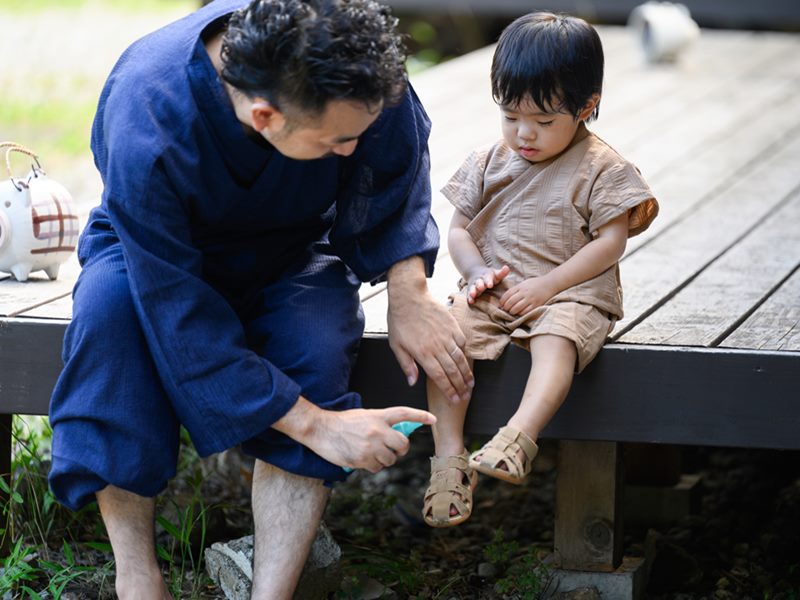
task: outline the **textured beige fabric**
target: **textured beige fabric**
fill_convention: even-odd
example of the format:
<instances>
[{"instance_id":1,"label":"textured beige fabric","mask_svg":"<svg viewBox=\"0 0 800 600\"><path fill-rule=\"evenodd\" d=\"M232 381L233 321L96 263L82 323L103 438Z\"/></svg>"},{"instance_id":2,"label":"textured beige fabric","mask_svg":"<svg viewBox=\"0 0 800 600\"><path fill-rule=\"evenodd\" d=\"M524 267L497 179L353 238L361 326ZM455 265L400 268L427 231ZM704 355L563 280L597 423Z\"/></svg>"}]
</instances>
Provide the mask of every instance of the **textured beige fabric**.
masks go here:
<instances>
[{"instance_id":1,"label":"textured beige fabric","mask_svg":"<svg viewBox=\"0 0 800 600\"><path fill-rule=\"evenodd\" d=\"M473 320L504 324L495 331L483 328L476 346L470 346L468 355L475 359L497 357L511 338L525 347L530 337L546 333L554 333L574 340L579 349L581 369L594 357L617 319L622 318L622 293L617 264L594 278L566 290L549 300L546 305L520 317L503 317L497 301L508 288L526 279L543 275L567 260L593 239L599 228L628 210L630 236L643 232L657 215L658 205L651 191L637 169L598 137L581 126L572 143L562 154L541 163L530 163L508 148L502 141L472 153L442 191L454 206L472 220L466 227L488 266L495 268L508 265L512 272L499 286L484 293L472 307L453 296L454 312L466 333L470 328L479 327ZM499 349L482 336L499 337ZM558 306L565 303L583 305L578 307ZM598 335L603 338L594 350Z\"/></svg>"},{"instance_id":2,"label":"textured beige fabric","mask_svg":"<svg viewBox=\"0 0 800 600\"><path fill-rule=\"evenodd\" d=\"M531 337L544 334L557 335L572 340L577 348L576 374L581 372L594 358L602 347L615 322L608 314L590 305L574 302L558 302L539 307L520 316L514 316L498 307L498 296L483 293L471 307L467 302L464 291L451 295L451 310L466 338L464 352L470 358L477 360L496 360L510 341L529 351Z\"/></svg>"}]
</instances>

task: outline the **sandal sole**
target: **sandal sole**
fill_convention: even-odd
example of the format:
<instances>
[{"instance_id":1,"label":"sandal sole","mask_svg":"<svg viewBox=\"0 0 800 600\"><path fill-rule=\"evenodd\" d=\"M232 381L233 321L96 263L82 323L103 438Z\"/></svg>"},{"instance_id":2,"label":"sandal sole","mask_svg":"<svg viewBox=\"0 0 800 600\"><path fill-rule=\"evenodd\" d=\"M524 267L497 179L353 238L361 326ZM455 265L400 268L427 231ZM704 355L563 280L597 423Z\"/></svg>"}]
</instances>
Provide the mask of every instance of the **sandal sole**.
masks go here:
<instances>
[{"instance_id":1,"label":"sandal sole","mask_svg":"<svg viewBox=\"0 0 800 600\"><path fill-rule=\"evenodd\" d=\"M510 475L508 471L482 466L480 462L470 461L470 467L480 473L503 481L515 485L521 485L525 478L517 478Z\"/></svg>"}]
</instances>

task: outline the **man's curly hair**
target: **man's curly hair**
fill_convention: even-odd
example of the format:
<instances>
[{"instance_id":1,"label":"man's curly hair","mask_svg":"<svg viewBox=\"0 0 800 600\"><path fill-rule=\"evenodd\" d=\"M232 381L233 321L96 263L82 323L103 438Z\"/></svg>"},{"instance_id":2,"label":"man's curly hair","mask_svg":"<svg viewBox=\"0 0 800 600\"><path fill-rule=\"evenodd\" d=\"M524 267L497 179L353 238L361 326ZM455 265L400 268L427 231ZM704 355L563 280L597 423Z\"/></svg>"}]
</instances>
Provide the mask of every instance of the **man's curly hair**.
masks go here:
<instances>
[{"instance_id":1,"label":"man's curly hair","mask_svg":"<svg viewBox=\"0 0 800 600\"><path fill-rule=\"evenodd\" d=\"M319 115L330 100L351 100L373 105L382 102L386 105L398 104L405 92L407 83L405 68L406 50L397 29L397 21L386 7L373 0L253 0L249 5L232 14L222 42L223 79L249 97L263 97L280 110L286 110L286 105L307 114Z\"/></svg>"}]
</instances>

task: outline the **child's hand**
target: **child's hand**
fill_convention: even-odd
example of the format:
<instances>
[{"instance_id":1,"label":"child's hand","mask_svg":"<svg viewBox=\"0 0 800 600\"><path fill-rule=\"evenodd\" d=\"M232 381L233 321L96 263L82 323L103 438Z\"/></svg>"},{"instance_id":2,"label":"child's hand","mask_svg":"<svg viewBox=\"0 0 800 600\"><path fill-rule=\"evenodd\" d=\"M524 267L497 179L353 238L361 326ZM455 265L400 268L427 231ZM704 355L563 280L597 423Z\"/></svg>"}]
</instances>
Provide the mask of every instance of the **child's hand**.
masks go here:
<instances>
[{"instance_id":1,"label":"child's hand","mask_svg":"<svg viewBox=\"0 0 800 600\"><path fill-rule=\"evenodd\" d=\"M470 278L467 295L467 300L469 304L473 304L478 296L488 289L492 288L503 280L510 273L510 269L506 264L500 269L492 269L488 267L481 270Z\"/></svg>"},{"instance_id":2,"label":"child's hand","mask_svg":"<svg viewBox=\"0 0 800 600\"><path fill-rule=\"evenodd\" d=\"M500 299L500 307L504 310L513 315L520 315L543 305L559 291L551 286L549 281L546 276L527 279L511 288L504 293Z\"/></svg>"}]
</instances>

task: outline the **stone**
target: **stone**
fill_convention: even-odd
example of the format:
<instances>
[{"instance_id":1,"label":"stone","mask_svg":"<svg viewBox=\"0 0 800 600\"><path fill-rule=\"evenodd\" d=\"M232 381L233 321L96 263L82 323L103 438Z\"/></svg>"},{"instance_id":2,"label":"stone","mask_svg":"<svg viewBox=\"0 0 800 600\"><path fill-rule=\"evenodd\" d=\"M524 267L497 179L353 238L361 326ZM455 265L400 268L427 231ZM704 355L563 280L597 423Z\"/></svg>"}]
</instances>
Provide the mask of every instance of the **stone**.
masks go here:
<instances>
[{"instance_id":1,"label":"stone","mask_svg":"<svg viewBox=\"0 0 800 600\"><path fill-rule=\"evenodd\" d=\"M374 579L365 575L361 575L352 581L346 581L342 589L350 600L399 600L396 592Z\"/></svg>"},{"instance_id":2,"label":"stone","mask_svg":"<svg viewBox=\"0 0 800 600\"><path fill-rule=\"evenodd\" d=\"M551 600L603 600L596 587L583 587L568 591L559 593L551 597Z\"/></svg>"},{"instance_id":3,"label":"stone","mask_svg":"<svg viewBox=\"0 0 800 600\"><path fill-rule=\"evenodd\" d=\"M230 541L216 543L205 550L206 571L228 600L249 600L252 583L253 535ZM341 550L324 524L321 522L293 598L299 600L321 600L327 598L328 594L338 589L341 578L340 566Z\"/></svg>"},{"instance_id":4,"label":"stone","mask_svg":"<svg viewBox=\"0 0 800 600\"><path fill-rule=\"evenodd\" d=\"M644 559L635 557L624 557L621 565L615 571L607 572L572 571L564 569L554 569L550 571L551 578L550 589L554 598L557 593L566 593L588 588L595 589L601 599L626 600L639 600L643 598L646 580L646 568ZM572 599L572 595L566 597Z\"/></svg>"},{"instance_id":5,"label":"stone","mask_svg":"<svg viewBox=\"0 0 800 600\"><path fill-rule=\"evenodd\" d=\"M494 564L487 562L483 562L478 565L477 569L477 573L479 577L486 579L491 579L495 577L497 570Z\"/></svg>"}]
</instances>

